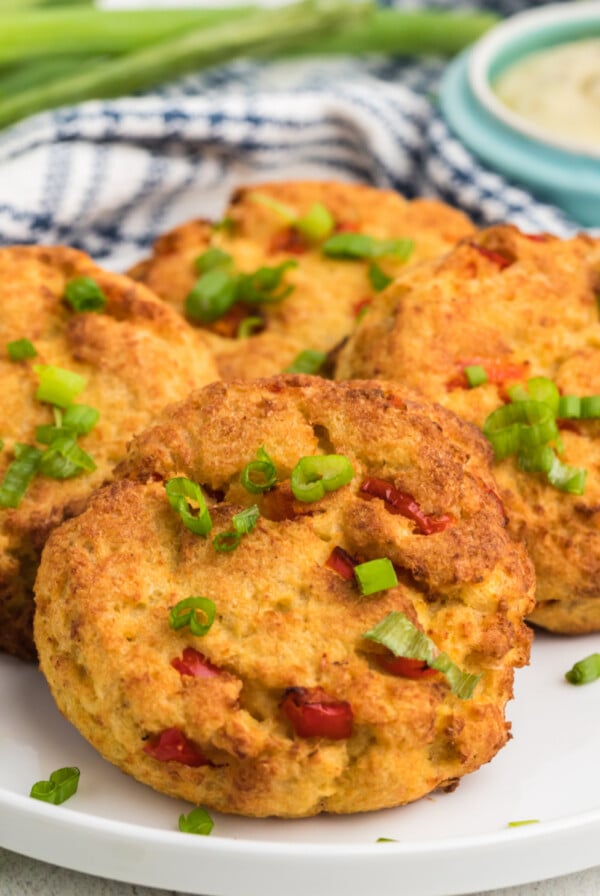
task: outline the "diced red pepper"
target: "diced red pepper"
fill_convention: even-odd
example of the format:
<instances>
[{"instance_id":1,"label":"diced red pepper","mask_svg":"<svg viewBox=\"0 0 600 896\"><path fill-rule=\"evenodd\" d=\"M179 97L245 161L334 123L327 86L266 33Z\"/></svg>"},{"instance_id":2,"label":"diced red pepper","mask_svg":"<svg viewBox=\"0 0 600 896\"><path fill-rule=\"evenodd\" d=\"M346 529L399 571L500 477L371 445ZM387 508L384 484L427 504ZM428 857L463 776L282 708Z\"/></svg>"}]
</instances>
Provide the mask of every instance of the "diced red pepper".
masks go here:
<instances>
[{"instance_id":1,"label":"diced red pepper","mask_svg":"<svg viewBox=\"0 0 600 896\"><path fill-rule=\"evenodd\" d=\"M423 661L416 659L404 657L398 657L391 655L377 655L377 663L387 672L391 674L415 680L424 679L434 677L438 674L436 670L431 668Z\"/></svg>"},{"instance_id":2,"label":"diced red pepper","mask_svg":"<svg viewBox=\"0 0 600 896\"><path fill-rule=\"evenodd\" d=\"M310 246L304 236L292 227L276 233L270 242L268 251L272 254L279 252L284 252L299 255L303 254L309 250Z\"/></svg>"},{"instance_id":3,"label":"diced red pepper","mask_svg":"<svg viewBox=\"0 0 600 896\"><path fill-rule=\"evenodd\" d=\"M426 514L415 499L410 495L401 491L388 481L376 478L367 478L361 486L360 493L365 496L380 498L385 502L386 508L389 512L399 514L413 521L421 534L428 535L443 531L450 525L455 522L455 518L449 514L434 516Z\"/></svg>"},{"instance_id":4,"label":"diced red pepper","mask_svg":"<svg viewBox=\"0 0 600 896\"><path fill-rule=\"evenodd\" d=\"M235 338L240 325L248 315L248 307L240 303L236 303L221 317L208 325L208 329L221 336L227 338Z\"/></svg>"},{"instance_id":5,"label":"diced red pepper","mask_svg":"<svg viewBox=\"0 0 600 896\"><path fill-rule=\"evenodd\" d=\"M483 256L497 265L501 270L511 265L515 259L499 252L488 248L475 242L471 241L469 245L476 250Z\"/></svg>"},{"instance_id":6,"label":"diced red pepper","mask_svg":"<svg viewBox=\"0 0 600 896\"><path fill-rule=\"evenodd\" d=\"M539 242L546 242L548 238L548 235L544 233L530 234L525 234L524 232L523 236L528 239L532 241Z\"/></svg>"},{"instance_id":7,"label":"diced red pepper","mask_svg":"<svg viewBox=\"0 0 600 896\"><path fill-rule=\"evenodd\" d=\"M359 222L343 221L337 221L334 227L334 233L353 233L358 232L359 228Z\"/></svg>"},{"instance_id":8,"label":"diced red pepper","mask_svg":"<svg viewBox=\"0 0 600 896\"><path fill-rule=\"evenodd\" d=\"M286 692L280 706L281 711L285 714L290 721L297 735L304 738L313 737L323 737L336 740L349 738L352 734L353 720L353 711L349 702L336 700L330 696L322 688L290 688Z\"/></svg>"},{"instance_id":9,"label":"diced red pepper","mask_svg":"<svg viewBox=\"0 0 600 896\"><path fill-rule=\"evenodd\" d=\"M216 677L220 674L220 670L215 666L201 653L191 647L186 647L183 652L182 657L177 657L172 660L171 664L180 674L185 675L202 678Z\"/></svg>"},{"instance_id":10,"label":"diced red pepper","mask_svg":"<svg viewBox=\"0 0 600 896\"><path fill-rule=\"evenodd\" d=\"M143 751L150 756L160 761L174 761L192 767L196 767L209 764L209 760L205 758L193 742L187 739L183 733L177 728L173 727L164 730L152 739L143 747Z\"/></svg>"},{"instance_id":11,"label":"diced red pepper","mask_svg":"<svg viewBox=\"0 0 600 896\"><path fill-rule=\"evenodd\" d=\"M528 363L513 362L501 359L491 359L478 356L457 359L455 363L459 369L455 375L446 383L446 388L450 390L456 388L469 388L469 384L463 369L469 366L481 366L486 371L488 382L502 387L508 383L521 381L527 378L529 367Z\"/></svg>"},{"instance_id":12,"label":"diced red pepper","mask_svg":"<svg viewBox=\"0 0 600 896\"><path fill-rule=\"evenodd\" d=\"M354 568L357 562L342 548L336 545L325 564L329 568L336 572L343 578L347 580L354 580Z\"/></svg>"}]
</instances>

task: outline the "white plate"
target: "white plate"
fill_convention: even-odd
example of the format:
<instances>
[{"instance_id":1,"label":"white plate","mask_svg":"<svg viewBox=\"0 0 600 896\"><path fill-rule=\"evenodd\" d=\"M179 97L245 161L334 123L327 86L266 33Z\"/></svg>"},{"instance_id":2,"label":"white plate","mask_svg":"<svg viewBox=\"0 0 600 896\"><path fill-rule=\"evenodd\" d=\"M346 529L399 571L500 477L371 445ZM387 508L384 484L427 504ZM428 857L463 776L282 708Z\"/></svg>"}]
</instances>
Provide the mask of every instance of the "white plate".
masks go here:
<instances>
[{"instance_id":1,"label":"white plate","mask_svg":"<svg viewBox=\"0 0 600 896\"><path fill-rule=\"evenodd\" d=\"M453 794L438 794L407 807L348 817L327 817L297 821L251 820L217 815L210 838L178 833L177 818L189 805L162 796L133 781L102 760L57 712L38 670L7 657L0 658L0 846L73 869L133 883L214 896L281 896L330 896L334 892L360 896L373 892L380 896L451 896L557 876L600 864L600 776L597 769L600 738L600 682L577 688L566 683L562 674L577 660L600 649L600 637L558 638L538 634L530 667L517 673L517 698L510 706L514 738L492 763L465 779ZM69 802L57 807L28 798L30 786L60 766L77 765L82 770L79 791ZM540 823L508 829L508 821L538 818ZM376 842L379 837L393 838L396 842Z\"/></svg>"}]
</instances>

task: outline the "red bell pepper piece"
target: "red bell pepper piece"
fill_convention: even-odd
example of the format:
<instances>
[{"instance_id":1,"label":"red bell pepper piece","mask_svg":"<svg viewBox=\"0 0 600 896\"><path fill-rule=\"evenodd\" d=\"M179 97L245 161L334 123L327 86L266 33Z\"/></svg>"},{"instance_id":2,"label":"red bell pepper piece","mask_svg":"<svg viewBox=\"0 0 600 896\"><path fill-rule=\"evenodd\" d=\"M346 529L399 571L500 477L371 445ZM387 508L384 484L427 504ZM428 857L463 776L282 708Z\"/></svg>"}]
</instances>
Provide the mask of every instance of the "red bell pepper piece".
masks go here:
<instances>
[{"instance_id":1,"label":"red bell pepper piece","mask_svg":"<svg viewBox=\"0 0 600 896\"><path fill-rule=\"evenodd\" d=\"M424 661L416 659L404 657L398 657L391 655L377 655L377 661L382 668L391 674L415 680L430 678L438 674L436 670L428 666Z\"/></svg>"},{"instance_id":2,"label":"red bell pepper piece","mask_svg":"<svg viewBox=\"0 0 600 896\"><path fill-rule=\"evenodd\" d=\"M379 498L383 500L389 512L399 514L413 521L421 534L428 535L443 531L455 521L453 515L445 514L438 516L432 516L424 513L416 500L410 495L401 491L388 481L376 478L367 478L361 486L360 493L366 496Z\"/></svg>"},{"instance_id":3,"label":"red bell pepper piece","mask_svg":"<svg viewBox=\"0 0 600 896\"><path fill-rule=\"evenodd\" d=\"M514 258L504 255L497 251L488 248L475 242L471 241L469 245L476 250L483 256L497 265L501 270L509 266L514 262Z\"/></svg>"},{"instance_id":4,"label":"red bell pepper piece","mask_svg":"<svg viewBox=\"0 0 600 896\"><path fill-rule=\"evenodd\" d=\"M324 565L336 572L343 578L347 580L354 580L354 569L356 562L343 548L336 546Z\"/></svg>"},{"instance_id":5,"label":"red bell pepper piece","mask_svg":"<svg viewBox=\"0 0 600 896\"><path fill-rule=\"evenodd\" d=\"M184 648L182 657L177 657L172 660L171 664L180 674L185 675L202 678L214 677L220 675L220 670L215 666L201 653L191 647Z\"/></svg>"},{"instance_id":6,"label":"red bell pepper piece","mask_svg":"<svg viewBox=\"0 0 600 896\"><path fill-rule=\"evenodd\" d=\"M286 692L280 706L281 711L285 714L290 721L297 735L304 738L313 737L323 737L336 740L349 738L352 734L353 718L353 711L349 702L335 700L320 688L290 688Z\"/></svg>"},{"instance_id":7,"label":"red bell pepper piece","mask_svg":"<svg viewBox=\"0 0 600 896\"><path fill-rule=\"evenodd\" d=\"M209 764L209 760L205 758L192 741L188 740L178 728L173 727L164 730L152 739L143 747L143 751L150 756L160 761L174 761L189 766L196 767Z\"/></svg>"}]
</instances>

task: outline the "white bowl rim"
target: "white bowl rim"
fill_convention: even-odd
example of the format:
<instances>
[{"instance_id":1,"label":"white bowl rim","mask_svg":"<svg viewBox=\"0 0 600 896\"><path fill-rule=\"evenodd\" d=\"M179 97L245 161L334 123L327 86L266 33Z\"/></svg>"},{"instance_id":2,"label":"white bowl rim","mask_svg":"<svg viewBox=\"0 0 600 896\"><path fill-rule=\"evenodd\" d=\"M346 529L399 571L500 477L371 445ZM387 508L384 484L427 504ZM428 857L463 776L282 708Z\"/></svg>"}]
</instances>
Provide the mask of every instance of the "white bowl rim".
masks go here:
<instances>
[{"instance_id":1,"label":"white bowl rim","mask_svg":"<svg viewBox=\"0 0 600 896\"><path fill-rule=\"evenodd\" d=\"M537 30L540 26L578 23L588 20L598 21L600 34L600 0L577 0L577 2L556 3L518 13L495 27L476 43L470 54L468 66L468 76L471 89L477 100L488 112L511 128L542 143L577 154L600 159L600 149L555 135L509 109L492 91L489 81L489 70L498 53L515 38Z\"/></svg>"}]
</instances>

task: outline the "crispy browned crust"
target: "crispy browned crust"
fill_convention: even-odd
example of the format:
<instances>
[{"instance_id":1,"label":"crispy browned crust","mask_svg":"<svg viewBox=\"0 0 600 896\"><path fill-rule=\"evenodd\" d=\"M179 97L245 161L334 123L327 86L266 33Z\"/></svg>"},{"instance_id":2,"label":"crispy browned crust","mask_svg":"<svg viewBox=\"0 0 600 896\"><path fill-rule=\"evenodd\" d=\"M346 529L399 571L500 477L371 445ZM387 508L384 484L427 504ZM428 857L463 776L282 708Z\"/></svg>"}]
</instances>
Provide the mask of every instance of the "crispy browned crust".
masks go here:
<instances>
[{"instance_id":1,"label":"crispy browned crust","mask_svg":"<svg viewBox=\"0 0 600 896\"><path fill-rule=\"evenodd\" d=\"M77 401L96 407L102 415L94 431L80 440L81 447L93 456L97 471L61 481L37 476L18 509L0 509L0 648L24 658L34 657L31 619L33 611L32 587L41 550L50 531L60 522L80 511L92 490L106 480L114 464L121 459L130 436L147 425L166 403L183 397L191 389L215 379L218 375L209 350L174 312L141 285L128 278L101 270L83 253L64 247L14 247L0 250L1 346L20 338L28 338L39 352L32 361L10 362L3 347L0 367L3 389L0 430L5 443L0 459L0 478L12 460L14 443L35 444L35 426L54 421L51 407L35 399L38 378L33 368L36 363L60 366L79 373L88 381ZM63 300L66 282L76 276L94 277L108 298L106 312L75 314Z\"/></svg>"},{"instance_id":2,"label":"crispy browned crust","mask_svg":"<svg viewBox=\"0 0 600 896\"><path fill-rule=\"evenodd\" d=\"M339 378L377 376L399 379L479 425L506 399L501 388L489 383L472 391L451 384L467 358L522 364L527 376L544 375L554 380L563 394L600 394L600 328L597 299L600 289L600 242L583 234L567 241L548 236L532 239L510 226L497 226L480 234L475 243L503 256L509 262L504 268L467 241L444 257L405 274L379 298L340 355L336 374ZM551 487L541 475L523 473L511 458L498 464L494 470L510 519L511 532L525 541L537 568L537 606L530 619L548 629L565 633L582 633L600 630L600 423L583 421L561 432L564 443L563 462L589 470L584 496L570 496Z\"/></svg>"},{"instance_id":3,"label":"crispy browned crust","mask_svg":"<svg viewBox=\"0 0 600 896\"><path fill-rule=\"evenodd\" d=\"M280 182L255 185L237 190L224 217L229 226L217 230L206 220L193 220L160 237L155 244L152 256L136 265L130 272L183 313L185 300L198 276L194 260L210 246L217 246L231 254L239 270L249 272L266 265L273 266L290 257L298 262L298 267L285 273L285 282L294 286L294 291L281 302L261 307L266 322L264 331L246 339L224 338L217 327L212 337L221 375L226 379L276 374L285 369L303 349L313 349L329 352L352 330L359 309L374 296L368 276L368 262L330 259L324 256L318 246L306 246L297 252L293 241L286 247L289 227L276 212L251 198L257 192L289 206L302 215L316 202L324 204L330 211L339 227L381 238L412 238L416 245L409 264L435 257L475 230L464 214L435 200L423 199L408 201L397 193L363 185L332 182ZM391 277L401 272L405 264L388 256L380 261L382 267Z\"/></svg>"},{"instance_id":4,"label":"crispy browned crust","mask_svg":"<svg viewBox=\"0 0 600 896\"><path fill-rule=\"evenodd\" d=\"M226 812L258 816L306 816L321 812L358 812L406 803L440 787L447 787L492 758L509 737L503 709L512 692L513 668L529 661L530 633L522 620L533 604L533 571L525 552L506 532L502 510L491 488L489 448L475 428L399 386L365 382L337 384L310 377L282 377L269 380L210 385L163 414L156 425L134 439L118 480L96 493L85 512L54 531L46 545L37 582L36 638L42 668L61 711L107 759L157 790ZM464 669L482 676L472 699L459 700L441 677L414 681L383 672L364 633L394 609L404 612ZM216 553L211 540L187 531L168 503L162 481L181 474L202 484L210 500L214 534L230 528L233 514L257 501L262 514L256 529L231 553ZM332 699L351 702L355 721L351 737L342 740L297 737L278 707L287 687L323 688ZM311 505L292 500L288 477L301 455L345 453L356 471L352 482ZM367 475L385 478L413 495L427 514L452 513L455 522L439 534L420 536L407 518L389 513L381 500L360 498L359 488ZM367 597L325 564L335 545L362 561L388 556L398 568L399 586ZM142 750L150 738L176 726L212 763L197 768L149 757ZM217 606L216 622L203 638L168 626L169 608L188 595L208 596ZM264 444L278 471L278 486L264 496L248 494L239 482L240 472ZM191 645L221 670L217 678L181 675L170 663Z\"/></svg>"}]
</instances>

